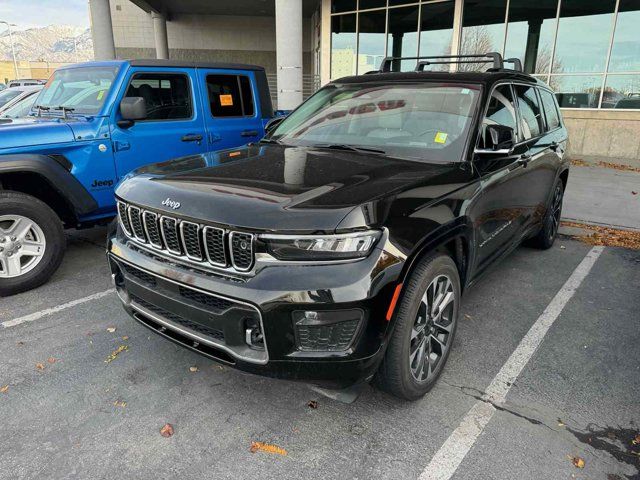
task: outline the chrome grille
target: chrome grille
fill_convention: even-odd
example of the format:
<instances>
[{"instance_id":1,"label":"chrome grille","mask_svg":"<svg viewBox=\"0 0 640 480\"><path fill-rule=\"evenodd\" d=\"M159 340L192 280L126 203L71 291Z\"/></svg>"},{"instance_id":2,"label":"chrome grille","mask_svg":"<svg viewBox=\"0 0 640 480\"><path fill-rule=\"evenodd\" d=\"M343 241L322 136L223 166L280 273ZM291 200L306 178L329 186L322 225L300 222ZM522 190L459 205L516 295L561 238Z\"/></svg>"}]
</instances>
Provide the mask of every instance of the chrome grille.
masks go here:
<instances>
[{"instance_id":1,"label":"chrome grille","mask_svg":"<svg viewBox=\"0 0 640 480\"><path fill-rule=\"evenodd\" d=\"M178 255L182 255L182 251L178 235L177 226L177 220L173 218L169 217L161 217L161 230L164 241L168 251L171 253Z\"/></svg>"},{"instance_id":2,"label":"chrome grille","mask_svg":"<svg viewBox=\"0 0 640 480\"><path fill-rule=\"evenodd\" d=\"M120 220L121 225L126 234L130 236L132 235L131 225L130 223L126 204L121 202L117 202L118 212Z\"/></svg>"},{"instance_id":3,"label":"chrome grille","mask_svg":"<svg viewBox=\"0 0 640 480\"><path fill-rule=\"evenodd\" d=\"M253 235L245 233L236 232L232 232L230 236L231 240L231 255L233 266L237 269L243 271L249 270L253 263Z\"/></svg>"},{"instance_id":4,"label":"chrome grille","mask_svg":"<svg viewBox=\"0 0 640 480\"><path fill-rule=\"evenodd\" d=\"M216 228L208 226L204 228L204 240L205 248L209 262L215 265L226 267L228 264L225 245L225 233L223 229Z\"/></svg>"},{"instance_id":5,"label":"chrome grille","mask_svg":"<svg viewBox=\"0 0 640 480\"><path fill-rule=\"evenodd\" d=\"M134 236L139 240L146 243L146 238L142 222L141 216L141 212L139 208L134 206L129 206L129 218Z\"/></svg>"},{"instance_id":6,"label":"chrome grille","mask_svg":"<svg viewBox=\"0 0 640 480\"><path fill-rule=\"evenodd\" d=\"M162 241L158 224L158 217L154 212L144 211L142 215L144 228L147 235L148 240L151 245L161 250L163 247Z\"/></svg>"},{"instance_id":7,"label":"chrome grille","mask_svg":"<svg viewBox=\"0 0 640 480\"><path fill-rule=\"evenodd\" d=\"M185 252L188 257L194 260L203 260L200 238L200 225L191 222L183 221L180 224L180 229Z\"/></svg>"},{"instance_id":8,"label":"chrome grille","mask_svg":"<svg viewBox=\"0 0 640 480\"><path fill-rule=\"evenodd\" d=\"M231 267L240 272L250 271L254 264L254 235L245 232L227 231L221 228L202 225L170 216L166 216L118 201L118 212L123 231L129 237L137 241L149 244L159 251L165 251L176 257L184 257L189 260L227 269Z\"/></svg>"}]
</instances>

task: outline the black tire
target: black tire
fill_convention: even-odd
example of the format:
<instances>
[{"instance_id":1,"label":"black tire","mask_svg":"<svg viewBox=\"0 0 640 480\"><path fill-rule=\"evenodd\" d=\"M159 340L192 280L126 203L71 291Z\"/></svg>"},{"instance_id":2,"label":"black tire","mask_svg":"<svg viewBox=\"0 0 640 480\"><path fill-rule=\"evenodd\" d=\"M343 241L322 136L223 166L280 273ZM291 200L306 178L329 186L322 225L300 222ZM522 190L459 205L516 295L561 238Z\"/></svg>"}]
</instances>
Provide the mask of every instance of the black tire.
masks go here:
<instances>
[{"instance_id":1,"label":"black tire","mask_svg":"<svg viewBox=\"0 0 640 480\"><path fill-rule=\"evenodd\" d=\"M37 198L20 192L0 191L0 216L17 215L30 219L38 226L44 235L45 242L44 251L40 260L32 269L21 275L4 279L0 270L0 297L8 296L35 288L46 282L58 268L63 258L66 246L66 242L61 222L55 212L48 206ZM3 234L0 230L0 240L5 239ZM0 243L1 248L4 243Z\"/></svg>"},{"instance_id":2,"label":"black tire","mask_svg":"<svg viewBox=\"0 0 640 480\"><path fill-rule=\"evenodd\" d=\"M397 397L408 400L417 400L424 396L434 385L441 373L448 358L453 342L458 321L461 292L458 270L452 258L445 254L435 253L424 257L411 273L403 289L402 296L395 313L395 324L385 356L376 375L374 383L381 389ZM419 337L412 338L419 319L419 311L428 307L421 301L433 282L439 282L444 276L450 280L453 294L453 305L449 314L450 322L450 330L446 336L446 349L442 352L436 366L426 378L419 380L413 369L414 362L410 356ZM444 312L440 317L441 322L444 318ZM425 325L423 332L430 328ZM427 341L432 341L427 334Z\"/></svg>"},{"instance_id":3,"label":"black tire","mask_svg":"<svg viewBox=\"0 0 640 480\"><path fill-rule=\"evenodd\" d=\"M527 241L526 244L534 248L545 250L551 248L554 243L557 235L561 217L564 190L564 186L561 179L557 179L554 185L551 200L544 217L542 226L538 233Z\"/></svg>"}]
</instances>

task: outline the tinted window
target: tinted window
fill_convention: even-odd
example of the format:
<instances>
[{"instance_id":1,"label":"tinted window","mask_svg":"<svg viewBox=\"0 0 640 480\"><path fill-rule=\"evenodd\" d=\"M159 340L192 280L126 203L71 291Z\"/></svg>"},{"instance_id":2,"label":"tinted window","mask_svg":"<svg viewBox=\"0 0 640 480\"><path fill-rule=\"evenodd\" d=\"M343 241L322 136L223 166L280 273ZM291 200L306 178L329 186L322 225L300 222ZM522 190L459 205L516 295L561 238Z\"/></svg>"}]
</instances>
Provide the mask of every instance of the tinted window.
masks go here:
<instances>
[{"instance_id":1,"label":"tinted window","mask_svg":"<svg viewBox=\"0 0 640 480\"><path fill-rule=\"evenodd\" d=\"M192 114L192 104L191 93L188 78L182 74L169 74L141 73L134 76L131 81L127 91L126 97L144 97L146 103L148 120L169 120L190 118Z\"/></svg>"},{"instance_id":2,"label":"tinted window","mask_svg":"<svg viewBox=\"0 0 640 480\"><path fill-rule=\"evenodd\" d=\"M512 128L517 132L517 124L516 115L511 88L507 85L503 85L497 87L494 91L491 98L484 121L484 125L495 124L504 125Z\"/></svg>"},{"instance_id":3,"label":"tinted window","mask_svg":"<svg viewBox=\"0 0 640 480\"><path fill-rule=\"evenodd\" d=\"M254 110L251 86L248 76L228 75L208 75L206 79L211 112L214 117L230 117L253 116Z\"/></svg>"},{"instance_id":4,"label":"tinted window","mask_svg":"<svg viewBox=\"0 0 640 480\"><path fill-rule=\"evenodd\" d=\"M547 127L550 130L554 129L560 126L560 121L558 113L554 96L550 91L540 89L539 90L543 105L546 119Z\"/></svg>"},{"instance_id":5,"label":"tinted window","mask_svg":"<svg viewBox=\"0 0 640 480\"><path fill-rule=\"evenodd\" d=\"M522 123L522 138L529 139L540 135L543 129L542 113L538 101L535 87L530 87L522 85L515 85L516 95Z\"/></svg>"}]
</instances>

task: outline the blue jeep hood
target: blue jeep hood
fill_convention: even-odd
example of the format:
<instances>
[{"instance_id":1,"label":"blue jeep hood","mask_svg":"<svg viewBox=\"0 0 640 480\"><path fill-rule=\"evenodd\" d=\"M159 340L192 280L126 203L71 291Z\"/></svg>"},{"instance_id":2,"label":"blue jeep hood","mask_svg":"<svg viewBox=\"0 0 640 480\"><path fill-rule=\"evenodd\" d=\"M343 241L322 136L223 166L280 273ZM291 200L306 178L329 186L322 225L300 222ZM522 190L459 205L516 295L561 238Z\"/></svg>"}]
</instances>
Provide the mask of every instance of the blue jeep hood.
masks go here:
<instances>
[{"instance_id":1,"label":"blue jeep hood","mask_svg":"<svg viewBox=\"0 0 640 480\"><path fill-rule=\"evenodd\" d=\"M75 139L72 123L87 124L86 120L78 120L74 119L65 121L60 118L32 117L12 119L0 119L0 149L17 148L23 147L73 142Z\"/></svg>"}]
</instances>

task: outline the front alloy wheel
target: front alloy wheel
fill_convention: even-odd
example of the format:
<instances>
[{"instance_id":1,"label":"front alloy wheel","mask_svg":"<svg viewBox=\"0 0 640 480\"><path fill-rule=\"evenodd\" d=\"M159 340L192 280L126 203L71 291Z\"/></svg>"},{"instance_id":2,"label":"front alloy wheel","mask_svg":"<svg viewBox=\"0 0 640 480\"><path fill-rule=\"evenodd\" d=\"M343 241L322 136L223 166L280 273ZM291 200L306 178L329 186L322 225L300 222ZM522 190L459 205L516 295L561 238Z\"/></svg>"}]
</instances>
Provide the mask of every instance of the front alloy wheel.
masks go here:
<instances>
[{"instance_id":1,"label":"front alloy wheel","mask_svg":"<svg viewBox=\"0 0 640 480\"><path fill-rule=\"evenodd\" d=\"M26 274L38 265L44 256L46 248L46 240L42 229L35 221L21 215L0 215L0 278L13 278Z\"/></svg>"},{"instance_id":2,"label":"front alloy wheel","mask_svg":"<svg viewBox=\"0 0 640 480\"><path fill-rule=\"evenodd\" d=\"M402 289L402 295L392 319L393 327L386 352L375 378L378 387L398 397L409 400L416 400L422 397L431 389L442 372L453 344L459 310L461 290L459 274L457 266L451 257L443 253L433 252L422 259L410 273Z\"/></svg>"},{"instance_id":3,"label":"front alloy wheel","mask_svg":"<svg viewBox=\"0 0 640 480\"><path fill-rule=\"evenodd\" d=\"M440 275L429 284L421 300L412 330L409 357L409 362L412 376L417 382L429 381L439 370L440 365L450 346L451 333L454 326L455 296L451 279L445 275Z\"/></svg>"}]
</instances>

